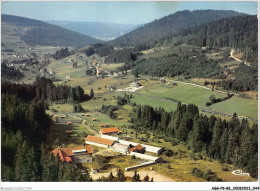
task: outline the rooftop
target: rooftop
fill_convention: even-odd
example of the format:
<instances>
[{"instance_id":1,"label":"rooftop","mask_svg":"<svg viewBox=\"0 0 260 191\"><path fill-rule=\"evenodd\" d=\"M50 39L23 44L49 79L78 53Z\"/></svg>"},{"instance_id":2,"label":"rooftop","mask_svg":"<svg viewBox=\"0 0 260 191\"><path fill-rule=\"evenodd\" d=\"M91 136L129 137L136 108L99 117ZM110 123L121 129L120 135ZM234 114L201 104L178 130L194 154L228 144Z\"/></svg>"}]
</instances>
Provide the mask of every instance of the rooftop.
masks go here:
<instances>
[{"instance_id":1,"label":"rooftop","mask_svg":"<svg viewBox=\"0 0 260 191\"><path fill-rule=\"evenodd\" d=\"M111 146L114 142L113 140L106 139L102 138L89 135L85 138L86 141L93 142L97 143Z\"/></svg>"},{"instance_id":2,"label":"rooftop","mask_svg":"<svg viewBox=\"0 0 260 191\"><path fill-rule=\"evenodd\" d=\"M137 146L133 147L128 150L129 153L136 150L140 151L141 150L145 148L141 145L139 143Z\"/></svg>"},{"instance_id":3,"label":"rooftop","mask_svg":"<svg viewBox=\"0 0 260 191\"><path fill-rule=\"evenodd\" d=\"M93 154L93 150L92 145L86 145L84 146L79 146L71 148L61 148L59 147L53 150L52 152L56 158L57 155L59 155L59 159L62 161L68 162L72 162L71 155L72 157L75 151L78 152L76 151L80 152L78 151L84 152L85 150L86 154Z\"/></svg>"},{"instance_id":4,"label":"rooftop","mask_svg":"<svg viewBox=\"0 0 260 191\"><path fill-rule=\"evenodd\" d=\"M111 127L113 128L108 128L100 129L100 130L102 134L109 133L119 132L119 131L117 127Z\"/></svg>"}]
</instances>

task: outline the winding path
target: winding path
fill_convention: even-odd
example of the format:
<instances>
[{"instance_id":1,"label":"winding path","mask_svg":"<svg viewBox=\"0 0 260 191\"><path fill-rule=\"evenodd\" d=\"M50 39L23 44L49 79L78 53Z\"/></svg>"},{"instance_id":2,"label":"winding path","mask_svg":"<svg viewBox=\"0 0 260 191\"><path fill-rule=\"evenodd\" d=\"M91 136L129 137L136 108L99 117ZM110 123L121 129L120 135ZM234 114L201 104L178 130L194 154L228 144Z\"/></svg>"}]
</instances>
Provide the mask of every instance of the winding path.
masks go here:
<instances>
[{"instance_id":1,"label":"winding path","mask_svg":"<svg viewBox=\"0 0 260 191\"><path fill-rule=\"evenodd\" d=\"M231 57L237 61L241 63L243 62L245 65L250 66L249 64L248 64L242 60L234 57L233 55L235 50L233 48L230 53L230 57Z\"/></svg>"}]
</instances>

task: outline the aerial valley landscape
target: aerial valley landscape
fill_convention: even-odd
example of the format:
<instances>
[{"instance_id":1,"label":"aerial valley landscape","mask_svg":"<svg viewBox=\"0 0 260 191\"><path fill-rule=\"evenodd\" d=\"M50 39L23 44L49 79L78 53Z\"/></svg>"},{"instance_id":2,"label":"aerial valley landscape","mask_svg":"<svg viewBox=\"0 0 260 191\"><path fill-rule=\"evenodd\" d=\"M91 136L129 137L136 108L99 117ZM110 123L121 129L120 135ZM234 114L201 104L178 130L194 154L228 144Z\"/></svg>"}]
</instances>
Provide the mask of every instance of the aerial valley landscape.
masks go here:
<instances>
[{"instance_id":1,"label":"aerial valley landscape","mask_svg":"<svg viewBox=\"0 0 260 191\"><path fill-rule=\"evenodd\" d=\"M175 11L142 24L108 22L100 21L81 21L61 20L53 18L39 19L2 13L1 20L1 181L6 182L258 182L258 16L233 10L215 10L210 9Z\"/></svg>"}]
</instances>

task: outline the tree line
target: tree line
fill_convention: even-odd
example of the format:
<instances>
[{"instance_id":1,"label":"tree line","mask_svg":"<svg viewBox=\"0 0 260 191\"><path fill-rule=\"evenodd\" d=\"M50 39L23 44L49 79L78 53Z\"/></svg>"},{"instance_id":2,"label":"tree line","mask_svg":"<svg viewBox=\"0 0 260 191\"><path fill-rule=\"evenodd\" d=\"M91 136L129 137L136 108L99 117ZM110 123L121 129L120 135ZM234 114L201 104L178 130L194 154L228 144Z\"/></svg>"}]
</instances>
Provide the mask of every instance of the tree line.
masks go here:
<instances>
[{"instance_id":1,"label":"tree line","mask_svg":"<svg viewBox=\"0 0 260 191\"><path fill-rule=\"evenodd\" d=\"M8 67L4 62L2 63L1 64L1 79L4 80L8 80L12 79L19 80L24 76L22 72L19 70L18 70L14 67Z\"/></svg>"},{"instance_id":2,"label":"tree line","mask_svg":"<svg viewBox=\"0 0 260 191\"><path fill-rule=\"evenodd\" d=\"M215 21L186 29L170 36L167 40L171 39L177 41L179 38L182 43L186 43L194 46L201 47L206 47L204 46L213 47L231 47L237 50L245 52L244 58L248 61L257 64L258 36L258 21L256 15L245 15L243 16L236 16Z\"/></svg>"},{"instance_id":3,"label":"tree line","mask_svg":"<svg viewBox=\"0 0 260 191\"><path fill-rule=\"evenodd\" d=\"M215 21L220 19L238 15L244 15L235 11L203 10L199 10L191 11L185 10L183 11L179 11L159 19L157 19L150 23L141 26L135 30L114 40L108 43L116 46L125 47L134 47L139 45L143 45L145 47L153 47L157 44L159 40L164 38L172 34L190 27L197 26L211 21Z\"/></svg>"},{"instance_id":4,"label":"tree line","mask_svg":"<svg viewBox=\"0 0 260 191\"><path fill-rule=\"evenodd\" d=\"M239 91L243 92L248 91L257 91L258 89L258 65L248 66L243 63L241 63L239 67L235 69L234 74L234 79L227 79L216 82L216 84L226 90Z\"/></svg>"},{"instance_id":5,"label":"tree line","mask_svg":"<svg viewBox=\"0 0 260 191\"><path fill-rule=\"evenodd\" d=\"M63 163L51 153L49 148L45 146L48 131L51 124L51 119L45 112L45 105L43 101L38 98L33 90L32 86L27 86L16 84L16 86L8 86L8 84L2 84L1 101L1 149L4 154L1 157L1 173L2 181L21 181L25 182L30 181L92 181L91 176L90 178L87 169L85 174L83 174L72 165Z\"/></svg>"},{"instance_id":6,"label":"tree line","mask_svg":"<svg viewBox=\"0 0 260 191\"><path fill-rule=\"evenodd\" d=\"M18 98L21 98L28 101L32 100L35 98L40 100L44 100L49 103L53 102L62 103L75 103L80 102L91 99L90 95L84 94L84 90L79 86L74 87L63 85L54 85L50 79L43 77L44 78L37 77L35 81L32 85L24 84L15 84L10 82L6 82L2 83L2 91L7 92L5 93L13 94L17 95Z\"/></svg>"},{"instance_id":7,"label":"tree line","mask_svg":"<svg viewBox=\"0 0 260 191\"><path fill-rule=\"evenodd\" d=\"M257 178L258 174L258 132L257 125L253 124L251 127L246 119L242 119L241 123L235 113L230 121L222 120L221 118L217 118L213 115L209 117L199 114L198 108L194 105L182 105L179 103L176 111L172 112L166 112L163 108L156 109L149 106L137 106L136 117L132 118L133 125L131 126L138 132L145 132L149 131L155 134L154 135L163 137L167 140L172 141L174 145L176 140L184 142L194 153L203 153L209 157L224 163L232 164L250 173L250 176Z\"/></svg>"},{"instance_id":8,"label":"tree line","mask_svg":"<svg viewBox=\"0 0 260 191\"><path fill-rule=\"evenodd\" d=\"M57 50L53 56L53 58L57 60L70 56L71 54L68 50L68 48L63 48L65 49L62 48L61 50Z\"/></svg>"},{"instance_id":9,"label":"tree line","mask_svg":"<svg viewBox=\"0 0 260 191\"><path fill-rule=\"evenodd\" d=\"M168 54L164 56L160 57L144 59L137 60L134 64L130 65L130 69L132 65L132 73L135 75L140 75L138 74L161 77L164 76L172 77L182 75L187 79L192 78L210 78L223 79L225 78L224 71L219 65L218 60L214 59L208 59L205 54L200 48L200 50L192 49L191 51L183 52L180 49L180 54L174 53Z\"/></svg>"},{"instance_id":10,"label":"tree line","mask_svg":"<svg viewBox=\"0 0 260 191\"><path fill-rule=\"evenodd\" d=\"M124 49L115 51L111 54L106 57L105 59L105 63L123 63L127 62L134 61L136 60L137 54L132 51L134 50L127 48Z\"/></svg>"}]
</instances>

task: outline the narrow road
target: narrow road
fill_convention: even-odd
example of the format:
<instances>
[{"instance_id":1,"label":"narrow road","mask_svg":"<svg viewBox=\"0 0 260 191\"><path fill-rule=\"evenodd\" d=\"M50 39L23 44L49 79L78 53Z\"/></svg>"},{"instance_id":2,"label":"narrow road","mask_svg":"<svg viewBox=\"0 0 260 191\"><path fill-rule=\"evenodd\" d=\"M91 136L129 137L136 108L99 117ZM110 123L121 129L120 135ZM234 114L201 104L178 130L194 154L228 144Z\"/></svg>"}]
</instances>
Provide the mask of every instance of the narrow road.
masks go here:
<instances>
[{"instance_id":1,"label":"narrow road","mask_svg":"<svg viewBox=\"0 0 260 191\"><path fill-rule=\"evenodd\" d=\"M146 97L162 101L170 103L178 104L180 102L172 100L165 98L160 98L148 95L135 92L130 92L132 93ZM217 114L228 117L232 117L233 115L234 114L224 113L212 110L206 108L198 107L199 110L205 112L215 114ZM258 122L258 120L253 118L241 116L238 116L239 119L243 119L243 118L256 122ZM187 105L186 103L182 103L182 104L186 104Z\"/></svg>"},{"instance_id":2,"label":"narrow road","mask_svg":"<svg viewBox=\"0 0 260 191\"><path fill-rule=\"evenodd\" d=\"M98 133L92 129L87 125L86 124L87 121L86 120L79 117L75 116L71 114L70 115L70 116L78 119L83 120L82 123L83 127L84 126L91 132L96 136L98 135Z\"/></svg>"},{"instance_id":3,"label":"narrow road","mask_svg":"<svg viewBox=\"0 0 260 191\"><path fill-rule=\"evenodd\" d=\"M185 82L174 80L166 80L168 81L181 83L194 86L206 89L212 91L212 89L211 88L207 88L207 87L195 84L191 83ZM224 93L229 93L224 91L219 90L214 90L215 92ZM233 93L234 95L239 96L239 94Z\"/></svg>"},{"instance_id":4,"label":"narrow road","mask_svg":"<svg viewBox=\"0 0 260 191\"><path fill-rule=\"evenodd\" d=\"M235 50L232 49L230 53L230 57L231 57L237 61L239 62L243 62L243 61L239 59L234 57L233 54Z\"/></svg>"},{"instance_id":5,"label":"narrow road","mask_svg":"<svg viewBox=\"0 0 260 191\"><path fill-rule=\"evenodd\" d=\"M231 57L237 61L241 63L243 62L245 65L250 66L249 64L248 64L242 60L234 57L233 55L235 50L233 48L230 53L230 57Z\"/></svg>"},{"instance_id":6,"label":"narrow road","mask_svg":"<svg viewBox=\"0 0 260 191\"><path fill-rule=\"evenodd\" d=\"M92 129L87 125L86 124L87 121L85 120L83 120L82 125L86 127L89 131L93 133L93 135L98 136L99 134L95 131Z\"/></svg>"}]
</instances>

